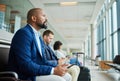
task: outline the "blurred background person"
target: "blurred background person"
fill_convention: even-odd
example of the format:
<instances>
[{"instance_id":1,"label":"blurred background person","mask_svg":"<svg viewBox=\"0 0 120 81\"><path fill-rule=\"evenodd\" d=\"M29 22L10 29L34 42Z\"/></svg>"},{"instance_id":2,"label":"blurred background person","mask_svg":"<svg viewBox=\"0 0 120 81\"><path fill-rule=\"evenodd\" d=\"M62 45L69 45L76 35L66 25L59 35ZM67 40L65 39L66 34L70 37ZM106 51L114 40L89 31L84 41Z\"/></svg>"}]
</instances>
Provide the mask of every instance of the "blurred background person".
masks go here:
<instances>
[{"instance_id":1,"label":"blurred background person","mask_svg":"<svg viewBox=\"0 0 120 81\"><path fill-rule=\"evenodd\" d=\"M56 55L58 59L62 59L60 58L65 59L65 63L71 64L70 63L69 59L70 61L69 57L70 58L69 56L67 59L66 55L62 52L62 42L61 41L57 41L55 42L53 47ZM72 78L73 76L72 81L77 81L80 71L80 68L76 65L73 66L68 69L68 71L72 76ZM76 76L75 74L76 71Z\"/></svg>"}]
</instances>

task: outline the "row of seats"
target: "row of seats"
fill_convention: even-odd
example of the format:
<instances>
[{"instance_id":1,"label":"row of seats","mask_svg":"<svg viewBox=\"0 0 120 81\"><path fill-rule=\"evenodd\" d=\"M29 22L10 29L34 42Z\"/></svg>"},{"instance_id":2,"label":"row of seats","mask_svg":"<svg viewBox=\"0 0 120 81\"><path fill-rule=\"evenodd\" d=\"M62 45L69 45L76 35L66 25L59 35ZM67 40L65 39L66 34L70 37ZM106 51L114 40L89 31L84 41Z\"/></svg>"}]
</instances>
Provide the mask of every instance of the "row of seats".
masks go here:
<instances>
[{"instance_id":1,"label":"row of seats","mask_svg":"<svg viewBox=\"0 0 120 81\"><path fill-rule=\"evenodd\" d=\"M105 64L106 63L114 63L111 61L99 61L99 68L102 70L107 70L111 68L111 67Z\"/></svg>"}]
</instances>

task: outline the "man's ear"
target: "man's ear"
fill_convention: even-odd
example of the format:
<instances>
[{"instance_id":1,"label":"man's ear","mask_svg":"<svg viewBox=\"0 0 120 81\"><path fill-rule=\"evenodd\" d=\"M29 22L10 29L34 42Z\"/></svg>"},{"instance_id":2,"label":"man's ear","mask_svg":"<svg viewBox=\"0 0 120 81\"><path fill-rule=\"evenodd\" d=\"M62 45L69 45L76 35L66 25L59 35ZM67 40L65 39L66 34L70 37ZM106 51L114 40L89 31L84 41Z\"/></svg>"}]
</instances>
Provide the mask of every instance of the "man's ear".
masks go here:
<instances>
[{"instance_id":1,"label":"man's ear","mask_svg":"<svg viewBox=\"0 0 120 81\"><path fill-rule=\"evenodd\" d=\"M31 17L32 21L36 22L36 18L37 17L33 16Z\"/></svg>"},{"instance_id":2,"label":"man's ear","mask_svg":"<svg viewBox=\"0 0 120 81\"><path fill-rule=\"evenodd\" d=\"M46 39L47 37L45 34L43 38Z\"/></svg>"}]
</instances>

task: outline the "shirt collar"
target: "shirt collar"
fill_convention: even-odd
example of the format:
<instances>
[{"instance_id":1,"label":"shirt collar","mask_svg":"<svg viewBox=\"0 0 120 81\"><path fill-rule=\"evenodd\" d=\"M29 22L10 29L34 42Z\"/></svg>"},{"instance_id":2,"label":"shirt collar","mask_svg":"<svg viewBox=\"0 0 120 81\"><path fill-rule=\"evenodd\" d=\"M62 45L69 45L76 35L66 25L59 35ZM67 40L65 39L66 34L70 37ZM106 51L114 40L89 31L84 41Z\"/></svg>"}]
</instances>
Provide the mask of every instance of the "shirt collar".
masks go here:
<instances>
[{"instance_id":1,"label":"shirt collar","mask_svg":"<svg viewBox=\"0 0 120 81\"><path fill-rule=\"evenodd\" d=\"M31 28L32 28L35 35L40 35L40 31L39 33L33 26L29 24Z\"/></svg>"}]
</instances>

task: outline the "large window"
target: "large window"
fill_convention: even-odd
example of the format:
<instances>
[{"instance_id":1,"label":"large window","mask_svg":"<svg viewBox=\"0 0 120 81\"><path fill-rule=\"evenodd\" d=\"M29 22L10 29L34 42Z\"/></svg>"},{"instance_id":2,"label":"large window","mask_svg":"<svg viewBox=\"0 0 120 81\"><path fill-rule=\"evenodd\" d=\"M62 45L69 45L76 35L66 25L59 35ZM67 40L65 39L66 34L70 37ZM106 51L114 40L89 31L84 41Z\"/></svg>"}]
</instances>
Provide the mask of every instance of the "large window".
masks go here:
<instances>
[{"instance_id":1,"label":"large window","mask_svg":"<svg viewBox=\"0 0 120 81\"><path fill-rule=\"evenodd\" d=\"M111 56L110 56L112 60L115 56L116 55L118 54L118 41L117 28L117 16L116 7L116 3L115 1L109 11L109 20L112 20L110 21L109 22L110 27L111 31L110 29L110 34L111 38L110 36L111 40L110 38L111 43L110 41L111 44L110 49L111 47L110 54L111 52Z\"/></svg>"},{"instance_id":2,"label":"large window","mask_svg":"<svg viewBox=\"0 0 120 81\"><path fill-rule=\"evenodd\" d=\"M102 9L101 12L104 13L99 15L99 19L96 21L98 22L97 25L98 26L97 29L97 37L98 37L97 41L98 53L101 54L102 60L108 59L106 58L109 57L109 60L112 60L115 56L116 55L118 54L118 35L117 31L118 33L117 29L118 31L117 24L117 13L116 6L116 2L117 1L113 2L110 0L105 0L108 2L105 2L105 4L107 9ZM109 55L106 54L109 53ZM111 8L110 6L111 4ZM105 8L104 6L103 8ZM110 43L107 43L108 42Z\"/></svg>"},{"instance_id":3,"label":"large window","mask_svg":"<svg viewBox=\"0 0 120 81\"><path fill-rule=\"evenodd\" d=\"M106 29L105 22L106 24L105 19L105 17L100 23L98 27L98 31L97 29L98 32L97 33L98 37L97 35L98 39L97 43L98 49L98 53L99 55L100 53L102 60L106 59L106 49L105 51L106 47L106 31L105 33Z\"/></svg>"},{"instance_id":4,"label":"large window","mask_svg":"<svg viewBox=\"0 0 120 81\"><path fill-rule=\"evenodd\" d=\"M117 22L118 32L117 31L118 34L118 54L120 54L120 22L119 24L120 20L120 0L117 0L117 20L118 24Z\"/></svg>"}]
</instances>

